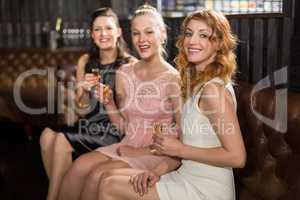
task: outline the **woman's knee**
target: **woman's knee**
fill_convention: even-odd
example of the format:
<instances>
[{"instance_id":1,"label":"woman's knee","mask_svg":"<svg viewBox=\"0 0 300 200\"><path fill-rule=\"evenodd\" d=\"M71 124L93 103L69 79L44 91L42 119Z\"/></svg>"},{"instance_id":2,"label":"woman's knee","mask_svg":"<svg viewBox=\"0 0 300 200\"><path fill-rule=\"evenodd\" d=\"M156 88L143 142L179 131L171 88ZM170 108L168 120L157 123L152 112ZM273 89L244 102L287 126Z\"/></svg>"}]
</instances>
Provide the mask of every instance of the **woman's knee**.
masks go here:
<instances>
[{"instance_id":1,"label":"woman's knee","mask_svg":"<svg viewBox=\"0 0 300 200\"><path fill-rule=\"evenodd\" d=\"M50 148L52 146L53 146L56 136L56 134L53 130L49 128L45 128L42 132L40 138L40 145L42 150Z\"/></svg>"},{"instance_id":2,"label":"woman's knee","mask_svg":"<svg viewBox=\"0 0 300 200\"><path fill-rule=\"evenodd\" d=\"M89 155L92 153L88 153L88 154L83 155L76 159L73 163L71 168L68 173L72 175L70 176L75 176L82 177L87 176L89 174L92 167L93 166L96 164L96 160L92 159L94 157Z\"/></svg>"},{"instance_id":3,"label":"woman's knee","mask_svg":"<svg viewBox=\"0 0 300 200\"><path fill-rule=\"evenodd\" d=\"M101 182L103 178L103 175L107 174L106 173L106 169L99 167L95 169L90 172L88 176L87 182L90 184L94 185L98 185L100 181Z\"/></svg>"},{"instance_id":4,"label":"woman's knee","mask_svg":"<svg viewBox=\"0 0 300 200\"><path fill-rule=\"evenodd\" d=\"M96 151L94 151L82 155L74 161L73 167L77 170L76 171L88 173L92 172L92 171L97 168L94 167L99 166L100 163L105 163L105 162L110 160L111 159L102 154Z\"/></svg>"},{"instance_id":5,"label":"woman's knee","mask_svg":"<svg viewBox=\"0 0 300 200\"><path fill-rule=\"evenodd\" d=\"M85 171L84 163L73 162L73 163L71 167L68 171L64 177L64 183L68 185L70 184L72 185L76 184L80 182L80 180L83 180L85 174L88 174Z\"/></svg>"},{"instance_id":6,"label":"woman's knee","mask_svg":"<svg viewBox=\"0 0 300 200\"><path fill-rule=\"evenodd\" d=\"M100 156L101 154L97 152L91 152L81 156L74 161L71 168L69 170L67 174L65 179L74 181L75 179L80 181L81 180L86 180L87 177L92 173L94 168L99 164L107 160Z\"/></svg>"},{"instance_id":7,"label":"woman's knee","mask_svg":"<svg viewBox=\"0 0 300 200\"><path fill-rule=\"evenodd\" d=\"M118 188L120 184L116 176L111 176L111 174L107 173L105 173L102 180L99 185L98 188L98 195L99 193L101 200L104 197L111 196L116 193L118 192Z\"/></svg>"},{"instance_id":8,"label":"woman's knee","mask_svg":"<svg viewBox=\"0 0 300 200\"><path fill-rule=\"evenodd\" d=\"M104 180L110 177L117 175L118 174L116 174L114 169L110 170L106 170L102 172L101 176L101 180Z\"/></svg>"},{"instance_id":9,"label":"woman's knee","mask_svg":"<svg viewBox=\"0 0 300 200\"><path fill-rule=\"evenodd\" d=\"M66 138L64 134L60 133L57 133L54 144L54 151L59 153L64 152L72 152L72 147L69 142Z\"/></svg>"}]
</instances>

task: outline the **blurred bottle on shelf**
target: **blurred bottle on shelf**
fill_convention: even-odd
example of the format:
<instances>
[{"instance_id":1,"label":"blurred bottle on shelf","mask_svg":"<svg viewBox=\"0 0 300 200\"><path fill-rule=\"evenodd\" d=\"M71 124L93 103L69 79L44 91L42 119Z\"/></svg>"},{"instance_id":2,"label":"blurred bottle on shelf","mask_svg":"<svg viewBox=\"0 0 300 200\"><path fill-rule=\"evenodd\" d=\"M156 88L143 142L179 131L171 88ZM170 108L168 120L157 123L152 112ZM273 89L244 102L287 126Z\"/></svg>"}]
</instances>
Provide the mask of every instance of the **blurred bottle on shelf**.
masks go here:
<instances>
[{"instance_id":1,"label":"blurred bottle on shelf","mask_svg":"<svg viewBox=\"0 0 300 200\"><path fill-rule=\"evenodd\" d=\"M63 18L59 17L56 19L55 30L50 30L49 41L49 47L51 51L55 51L58 47L59 48L63 47L63 43L62 30L62 19Z\"/></svg>"},{"instance_id":2,"label":"blurred bottle on shelf","mask_svg":"<svg viewBox=\"0 0 300 200\"><path fill-rule=\"evenodd\" d=\"M284 3L280 0L274 0L272 3L272 11L275 12L282 12L283 11L282 8L282 3Z\"/></svg>"},{"instance_id":3,"label":"blurred bottle on shelf","mask_svg":"<svg viewBox=\"0 0 300 200\"><path fill-rule=\"evenodd\" d=\"M223 1L223 12L227 14L230 13L231 13L231 1Z\"/></svg>"},{"instance_id":4,"label":"blurred bottle on shelf","mask_svg":"<svg viewBox=\"0 0 300 200\"><path fill-rule=\"evenodd\" d=\"M221 0L215 0L214 3L214 10L223 12L223 1Z\"/></svg>"},{"instance_id":5,"label":"blurred bottle on shelf","mask_svg":"<svg viewBox=\"0 0 300 200\"><path fill-rule=\"evenodd\" d=\"M51 30L50 32L49 41L49 47L51 51L55 51L57 48L58 47L57 42L58 34L55 30Z\"/></svg>"},{"instance_id":6,"label":"blurred bottle on shelf","mask_svg":"<svg viewBox=\"0 0 300 200\"><path fill-rule=\"evenodd\" d=\"M256 12L256 6L257 8L256 1L257 0L249 0L248 6L248 10L251 14L252 13Z\"/></svg>"},{"instance_id":7,"label":"blurred bottle on shelf","mask_svg":"<svg viewBox=\"0 0 300 200\"><path fill-rule=\"evenodd\" d=\"M41 47L44 48L48 48L50 44L49 45L50 41L50 35L49 22L45 22L42 27L41 30Z\"/></svg>"},{"instance_id":8,"label":"blurred bottle on shelf","mask_svg":"<svg viewBox=\"0 0 300 200\"><path fill-rule=\"evenodd\" d=\"M205 8L209 9L213 9L213 0L206 0L205 3Z\"/></svg>"},{"instance_id":9,"label":"blurred bottle on shelf","mask_svg":"<svg viewBox=\"0 0 300 200\"><path fill-rule=\"evenodd\" d=\"M242 13L247 13L248 11L249 5L249 1L247 0L240 0L240 7L239 5L240 9L239 12Z\"/></svg>"},{"instance_id":10,"label":"blurred bottle on shelf","mask_svg":"<svg viewBox=\"0 0 300 200\"><path fill-rule=\"evenodd\" d=\"M272 12L272 0L265 0L264 3L263 9L264 11L262 12Z\"/></svg>"},{"instance_id":11,"label":"blurred bottle on shelf","mask_svg":"<svg viewBox=\"0 0 300 200\"><path fill-rule=\"evenodd\" d=\"M222 12L226 14L231 14L264 13L283 13L282 5L284 0L164 0L163 3L163 8L164 16L169 17L183 17L192 12L204 8L209 9L213 9Z\"/></svg>"},{"instance_id":12,"label":"blurred bottle on shelf","mask_svg":"<svg viewBox=\"0 0 300 200\"><path fill-rule=\"evenodd\" d=\"M264 0L256 0L256 12L259 13L263 13L264 11Z\"/></svg>"}]
</instances>

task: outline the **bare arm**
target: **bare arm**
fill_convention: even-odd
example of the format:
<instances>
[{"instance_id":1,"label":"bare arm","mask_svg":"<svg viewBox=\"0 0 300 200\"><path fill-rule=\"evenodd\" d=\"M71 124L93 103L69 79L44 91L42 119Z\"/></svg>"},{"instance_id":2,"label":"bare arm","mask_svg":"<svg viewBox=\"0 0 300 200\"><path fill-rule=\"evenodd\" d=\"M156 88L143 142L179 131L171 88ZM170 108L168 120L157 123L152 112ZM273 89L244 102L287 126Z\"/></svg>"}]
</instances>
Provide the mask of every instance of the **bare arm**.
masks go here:
<instances>
[{"instance_id":1,"label":"bare arm","mask_svg":"<svg viewBox=\"0 0 300 200\"><path fill-rule=\"evenodd\" d=\"M161 176L178 168L181 164L181 160L177 158L166 157L162 162L153 169L152 170L157 176Z\"/></svg>"},{"instance_id":2,"label":"bare arm","mask_svg":"<svg viewBox=\"0 0 300 200\"><path fill-rule=\"evenodd\" d=\"M122 111L125 106L125 104L126 94L124 89L123 86L125 84L123 76L124 76L121 71L117 70L116 75L115 85L117 86L115 87L116 93L116 100L117 102L114 101L113 98L108 102L110 103L105 104L105 107L106 109L111 122L115 125L118 129L119 130L124 133L126 124L125 123L125 113L122 112Z\"/></svg>"},{"instance_id":3,"label":"bare arm","mask_svg":"<svg viewBox=\"0 0 300 200\"><path fill-rule=\"evenodd\" d=\"M203 90L199 103L199 107L205 114L208 118L210 122L213 126L214 130L218 137L221 143L221 147L209 148L200 148L194 147L187 145L183 145L179 152L178 156L184 159L188 160L192 160L212 165L224 167L243 167L245 163L246 157L245 149L238 121L234 107L232 98L230 94L226 91L224 87L218 84L208 84Z\"/></svg>"},{"instance_id":4,"label":"bare arm","mask_svg":"<svg viewBox=\"0 0 300 200\"><path fill-rule=\"evenodd\" d=\"M173 114L176 127L175 127L174 131L178 132L177 133L178 138L180 139L182 138L181 129L181 118L182 104L182 100L181 91L179 83L180 79L179 75L175 74L176 75L173 75L170 81L167 89L168 93L168 98L170 101L172 105Z\"/></svg>"},{"instance_id":5,"label":"bare arm","mask_svg":"<svg viewBox=\"0 0 300 200\"><path fill-rule=\"evenodd\" d=\"M180 161L176 160L169 159L165 159L154 169L150 171L145 171L141 173L131 176L129 181L132 185L133 186L133 190L141 196L142 196L147 193L148 193L148 187L152 187L156 184L155 183L159 181L161 175L165 174L175 169L180 165Z\"/></svg>"},{"instance_id":6,"label":"bare arm","mask_svg":"<svg viewBox=\"0 0 300 200\"><path fill-rule=\"evenodd\" d=\"M99 100L103 103L105 107L110 120L116 127L119 131L123 133L125 132L126 122L125 118L126 118L124 111L123 113L123 109L125 106L126 94L123 86L127 83L126 82L124 78L124 74L122 71L122 67L132 67L135 62L136 64L137 60L136 58L131 56L128 64L125 64L119 68L116 72L115 84L116 102L115 102L112 94L112 90L110 90L109 94L105 97L101 97L101 95L97 95L99 96ZM103 95L103 92L98 93Z\"/></svg>"},{"instance_id":7,"label":"bare arm","mask_svg":"<svg viewBox=\"0 0 300 200\"><path fill-rule=\"evenodd\" d=\"M85 70L85 66L88 60L88 56L89 55L85 54L81 56L78 61L76 71L76 78L77 86L76 95L76 99L77 101L81 98L85 91L84 92L83 85Z\"/></svg>"},{"instance_id":8,"label":"bare arm","mask_svg":"<svg viewBox=\"0 0 300 200\"><path fill-rule=\"evenodd\" d=\"M168 97L172 104L172 107L174 115L176 126L175 130L178 137L180 139L182 138L181 129L181 122L180 124L181 117L182 101L180 88L179 83L180 77L177 75L173 75L167 89L168 91ZM181 162L181 158L170 157L166 157L161 163L152 170L156 175L160 176L176 169L180 166Z\"/></svg>"}]
</instances>

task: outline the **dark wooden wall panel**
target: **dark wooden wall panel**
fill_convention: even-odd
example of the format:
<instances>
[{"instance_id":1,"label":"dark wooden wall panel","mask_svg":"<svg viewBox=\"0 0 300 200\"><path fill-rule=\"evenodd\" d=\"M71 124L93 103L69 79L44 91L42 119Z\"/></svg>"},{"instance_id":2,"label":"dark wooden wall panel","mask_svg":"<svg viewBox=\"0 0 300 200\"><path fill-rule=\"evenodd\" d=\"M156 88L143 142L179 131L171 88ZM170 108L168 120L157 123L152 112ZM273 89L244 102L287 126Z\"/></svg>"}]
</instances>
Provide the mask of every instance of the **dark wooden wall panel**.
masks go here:
<instances>
[{"instance_id":1,"label":"dark wooden wall panel","mask_svg":"<svg viewBox=\"0 0 300 200\"><path fill-rule=\"evenodd\" d=\"M3 48L4 46L4 39L3 41L4 37L3 39L4 35L3 34L5 29L4 28L4 13L5 15L4 10L5 2L4 0L0 0L0 31L1 29L0 34L0 48Z\"/></svg>"},{"instance_id":2,"label":"dark wooden wall panel","mask_svg":"<svg viewBox=\"0 0 300 200\"><path fill-rule=\"evenodd\" d=\"M31 0L33 1L32 4L33 9L31 13L31 14L33 17L33 46L39 48L43 47L42 46L41 29L41 23L38 19L40 14L39 6L40 0Z\"/></svg>"},{"instance_id":3,"label":"dark wooden wall panel","mask_svg":"<svg viewBox=\"0 0 300 200\"><path fill-rule=\"evenodd\" d=\"M59 16L63 19L62 29L60 31L59 47L86 47L90 40L88 34L90 15L93 10L102 6L109 6L112 2L108 0L13 0L0 0L1 9L0 12L0 48L49 48L50 31L54 29ZM239 74L238 72L237 76L242 79L250 82L255 83L268 75L272 75L274 71L290 64L290 42L292 33L293 19L289 11L287 15L266 15L232 15L228 16L233 31L238 37L240 41L236 50ZM183 18L167 18L166 22L169 27L168 36L167 51L169 56L168 59L171 63L177 52L175 45ZM130 42L130 23L128 19L122 19L121 24L124 34L125 39ZM84 37L80 38L78 34L63 32L63 29L80 29L84 30ZM129 5L129 10L136 6L134 1ZM283 9L288 10L291 6L290 4Z\"/></svg>"},{"instance_id":4,"label":"dark wooden wall panel","mask_svg":"<svg viewBox=\"0 0 300 200\"><path fill-rule=\"evenodd\" d=\"M247 81L249 81L249 76L246 75L249 74L250 66L250 26L249 19L242 19L241 22L241 30L239 35L240 43L240 48L239 55L240 53L239 60L239 65L240 73L243 79Z\"/></svg>"},{"instance_id":5,"label":"dark wooden wall panel","mask_svg":"<svg viewBox=\"0 0 300 200\"><path fill-rule=\"evenodd\" d=\"M255 83L267 76L269 76L273 84L273 73L277 70L283 67L289 67L290 63L290 48L293 24L292 19L283 15L249 15L239 16L231 15L228 16L234 33L238 35L239 41L239 45L237 49L238 75L237 73L238 78L253 83Z\"/></svg>"},{"instance_id":6,"label":"dark wooden wall panel","mask_svg":"<svg viewBox=\"0 0 300 200\"><path fill-rule=\"evenodd\" d=\"M252 82L256 83L258 81L262 78L263 78L263 46L264 34L263 29L264 31L263 25L264 27L263 20L261 19L256 19L254 20L253 31L253 42L252 57L251 57L253 65L252 68Z\"/></svg>"},{"instance_id":7,"label":"dark wooden wall panel","mask_svg":"<svg viewBox=\"0 0 300 200\"><path fill-rule=\"evenodd\" d=\"M8 37L13 37L12 45L15 45L13 44L14 42L16 46L20 46L21 48L20 43L21 40L20 35L20 5L19 1L15 0L12 0L11 2L10 9L11 11L10 16L10 20L12 23L12 31L13 31L11 36Z\"/></svg>"},{"instance_id":8,"label":"dark wooden wall panel","mask_svg":"<svg viewBox=\"0 0 300 200\"><path fill-rule=\"evenodd\" d=\"M180 32L181 26L181 24L183 20L182 18L169 18L165 20L165 21L168 27L168 37L167 48L166 48L168 55L168 61L174 64L173 61L178 51L177 52L176 43L177 39Z\"/></svg>"},{"instance_id":9,"label":"dark wooden wall panel","mask_svg":"<svg viewBox=\"0 0 300 200\"><path fill-rule=\"evenodd\" d=\"M23 40L23 44L25 48L30 48L32 45L33 47L32 40L32 36L31 38L33 27L33 21L32 17L30 13L31 3L30 5L30 0L24 0L24 4L22 12L22 21L21 21L24 41Z\"/></svg>"},{"instance_id":10,"label":"dark wooden wall panel","mask_svg":"<svg viewBox=\"0 0 300 200\"><path fill-rule=\"evenodd\" d=\"M282 67L281 65L280 67L278 52L280 44L278 41L278 29L279 23L276 23L281 20L275 19L269 19L267 25L267 36L266 40L267 44L267 53L266 70L264 74L266 77L266 75L270 75L271 76L271 80L273 80L273 74L272 72Z\"/></svg>"},{"instance_id":11,"label":"dark wooden wall panel","mask_svg":"<svg viewBox=\"0 0 300 200\"><path fill-rule=\"evenodd\" d=\"M282 20L282 25L283 23L282 29L282 33L281 37L279 41L282 43L282 47L280 53L282 56L281 65L284 66L284 67L289 65L290 63L290 52L291 44L292 26L292 22L291 18L284 17Z\"/></svg>"},{"instance_id":12,"label":"dark wooden wall panel","mask_svg":"<svg viewBox=\"0 0 300 200\"><path fill-rule=\"evenodd\" d=\"M291 61L290 73L289 81L290 79L290 88L300 91L300 45L300 11L299 13L300 5L300 1L298 0L294 0L294 5L295 9L293 22L291 22L295 25L293 25L294 29L292 30L293 38L292 36L291 49L290 47L291 51L290 53L291 55ZM297 12L295 11L298 10Z\"/></svg>"}]
</instances>

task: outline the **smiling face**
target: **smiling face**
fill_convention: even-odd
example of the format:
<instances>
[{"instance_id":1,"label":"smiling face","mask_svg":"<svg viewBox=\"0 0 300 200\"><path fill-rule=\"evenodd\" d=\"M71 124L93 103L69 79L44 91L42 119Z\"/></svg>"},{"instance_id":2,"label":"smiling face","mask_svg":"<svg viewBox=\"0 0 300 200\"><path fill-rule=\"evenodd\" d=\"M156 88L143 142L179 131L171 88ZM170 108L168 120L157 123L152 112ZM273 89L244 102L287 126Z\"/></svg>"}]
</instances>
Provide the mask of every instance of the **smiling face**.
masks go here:
<instances>
[{"instance_id":1,"label":"smiling face","mask_svg":"<svg viewBox=\"0 0 300 200\"><path fill-rule=\"evenodd\" d=\"M134 46L141 58L145 60L150 59L155 56L160 55L160 52L161 44L163 40L163 32L159 27L155 20L155 18L150 15L142 15L134 18L131 25L132 41Z\"/></svg>"},{"instance_id":2,"label":"smiling face","mask_svg":"<svg viewBox=\"0 0 300 200\"><path fill-rule=\"evenodd\" d=\"M116 48L117 44L117 41L121 34L121 30L116 24L113 18L108 16L99 16L94 20L91 35L95 43L99 48L101 50L110 50Z\"/></svg>"},{"instance_id":3,"label":"smiling face","mask_svg":"<svg viewBox=\"0 0 300 200\"><path fill-rule=\"evenodd\" d=\"M218 46L216 41L210 39L210 38L212 34L212 30L203 20L195 19L191 19L188 23L185 30L184 35L183 45L185 53L189 62L195 64L197 71L203 71L205 67L209 64L214 61L215 56L218 49Z\"/></svg>"}]
</instances>

